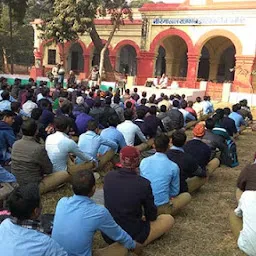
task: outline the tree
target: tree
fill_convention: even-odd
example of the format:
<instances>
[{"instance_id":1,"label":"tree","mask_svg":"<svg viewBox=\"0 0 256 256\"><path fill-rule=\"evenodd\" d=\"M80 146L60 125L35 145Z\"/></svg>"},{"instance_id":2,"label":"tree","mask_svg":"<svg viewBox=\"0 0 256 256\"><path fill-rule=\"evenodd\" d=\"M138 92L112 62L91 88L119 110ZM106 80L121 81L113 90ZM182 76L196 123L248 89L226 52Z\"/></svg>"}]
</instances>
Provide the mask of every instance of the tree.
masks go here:
<instances>
[{"instance_id":1,"label":"tree","mask_svg":"<svg viewBox=\"0 0 256 256\"><path fill-rule=\"evenodd\" d=\"M144 3L155 3L153 1L145 0L133 0L132 2L131 0L130 7L133 8L141 8L142 7Z\"/></svg>"},{"instance_id":2,"label":"tree","mask_svg":"<svg viewBox=\"0 0 256 256\"><path fill-rule=\"evenodd\" d=\"M52 39L63 46L65 41L74 41L78 39L80 35L87 33L89 34L97 51L101 53L100 76L101 78L103 67L102 63L104 62L105 71L112 72L113 70L109 57L106 50L112 39L116 30L122 24L124 24L124 19L127 18L132 19L132 13L125 0L61 0L63 1L54 0L53 16L45 21L41 28L44 31L43 38L48 39ZM109 15L113 25L112 30L105 46L105 48L93 22L96 17L100 17Z\"/></svg>"}]
</instances>

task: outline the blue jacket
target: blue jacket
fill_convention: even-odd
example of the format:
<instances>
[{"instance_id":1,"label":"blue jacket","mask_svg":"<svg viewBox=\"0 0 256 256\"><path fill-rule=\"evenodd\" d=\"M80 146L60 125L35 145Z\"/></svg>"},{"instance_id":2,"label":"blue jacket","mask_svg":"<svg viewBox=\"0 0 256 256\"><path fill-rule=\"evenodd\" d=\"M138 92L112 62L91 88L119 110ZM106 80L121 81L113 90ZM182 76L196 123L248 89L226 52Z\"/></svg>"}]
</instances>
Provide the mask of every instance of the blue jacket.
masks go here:
<instances>
[{"instance_id":1,"label":"blue jacket","mask_svg":"<svg viewBox=\"0 0 256 256\"><path fill-rule=\"evenodd\" d=\"M16 140L12 127L11 127L6 123L4 121L0 121L0 163L2 163L10 159L10 152L8 155L8 149L11 148L15 141Z\"/></svg>"}]
</instances>

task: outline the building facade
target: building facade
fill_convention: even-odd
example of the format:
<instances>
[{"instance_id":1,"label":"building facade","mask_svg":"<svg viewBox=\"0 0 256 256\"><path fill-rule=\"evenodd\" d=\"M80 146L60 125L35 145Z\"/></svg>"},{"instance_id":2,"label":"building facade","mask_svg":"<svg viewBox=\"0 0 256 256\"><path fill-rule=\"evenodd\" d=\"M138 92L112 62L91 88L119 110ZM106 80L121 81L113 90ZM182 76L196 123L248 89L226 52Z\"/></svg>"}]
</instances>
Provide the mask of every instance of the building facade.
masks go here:
<instances>
[{"instance_id":1,"label":"building facade","mask_svg":"<svg viewBox=\"0 0 256 256\"><path fill-rule=\"evenodd\" d=\"M256 39L255 27L256 23L256 1L248 0L184 0L177 0L175 4L163 3L145 3L142 8L133 10L133 22L127 21L116 33L108 50L111 62L117 71L126 73L136 77L136 85L143 85L146 79L166 73L171 80L179 80L181 87L197 88L199 80L209 81L214 86L207 88L215 92L220 90L221 84L228 81L232 81L232 90L239 92L253 92L256 85L256 67L255 63ZM83 35L77 42L66 42L63 52L60 46L53 45L51 41L43 41L39 39L40 33L36 28L36 23L41 22L37 20L33 23L35 33L35 66L31 72L33 76L41 75L51 68L63 58L67 70L76 70L82 79L89 75L92 66L99 63L99 54L94 48L92 41L88 35ZM112 25L108 18L95 19L97 30L103 41L107 40Z\"/></svg>"}]
</instances>

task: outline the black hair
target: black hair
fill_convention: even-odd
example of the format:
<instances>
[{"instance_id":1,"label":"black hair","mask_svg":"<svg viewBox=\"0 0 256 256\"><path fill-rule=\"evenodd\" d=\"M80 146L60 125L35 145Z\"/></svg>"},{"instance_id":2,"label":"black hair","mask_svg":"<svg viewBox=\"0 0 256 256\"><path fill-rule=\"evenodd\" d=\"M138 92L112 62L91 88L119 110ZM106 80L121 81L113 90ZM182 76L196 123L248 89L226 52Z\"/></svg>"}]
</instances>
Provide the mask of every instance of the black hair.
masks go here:
<instances>
[{"instance_id":1,"label":"black hair","mask_svg":"<svg viewBox=\"0 0 256 256\"><path fill-rule=\"evenodd\" d=\"M105 99L105 103L106 105L110 105L111 103L111 97L106 97Z\"/></svg>"},{"instance_id":2,"label":"black hair","mask_svg":"<svg viewBox=\"0 0 256 256\"><path fill-rule=\"evenodd\" d=\"M137 118L141 119L145 119L144 118L146 114L144 110L143 109L139 109L136 111L137 117Z\"/></svg>"},{"instance_id":3,"label":"black hair","mask_svg":"<svg viewBox=\"0 0 256 256\"><path fill-rule=\"evenodd\" d=\"M117 127L117 126L119 123L119 117L116 115L112 115L108 118L108 122L109 126Z\"/></svg>"},{"instance_id":4,"label":"black hair","mask_svg":"<svg viewBox=\"0 0 256 256\"><path fill-rule=\"evenodd\" d=\"M26 100L32 100L33 98L33 90L28 90L26 97Z\"/></svg>"},{"instance_id":5,"label":"black hair","mask_svg":"<svg viewBox=\"0 0 256 256\"><path fill-rule=\"evenodd\" d=\"M95 102L94 106L97 108L101 107L101 101L98 97L96 100L95 98Z\"/></svg>"},{"instance_id":6,"label":"black hair","mask_svg":"<svg viewBox=\"0 0 256 256\"><path fill-rule=\"evenodd\" d=\"M161 113L162 112L166 112L167 110L167 109L166 105L161 105L160 108Z\"/></svg>"},{"instance_id":7,"label":"black hair","mask_svg":"<svg viewBox=\"0 0 256 256\"><path fill-rule=\"evenodd\" d=\"M142 98L141 101L141 105L145 105L147 103L147 99L146 98Z\"/></svg>"},{"instance_id":8,"label":"black hair","mask_svg":"<svg viewBox=\"0 0 256 256\"><path fill-rule=\"evenodd\" d=\"M35 120L39 120L40 116L41 116L43 111L41 110L43 109L38 108L34 108L31 113L31 118Z\"/></svg>"},{"instance_id":9,"label":"black hair","mask_svg":"<svg viewBox=\"0 0 256 256\"><path fill-rule=\"evenodd\" d=\"M201 97L197 97L196 100L196 102L200 103L201 101Z\"/></svg>"},{"instance_id":10,"label":"black hair","mask_svg":"<svg viewBox=\"0 0 256 256\"><path fill-rule=\"evenodd\" d=\"M193 106L193 101L189 101L187 102L188 106L192 108Z\"/></svg>"},{"instance_id":11,"label":"black hair","mask_svg":"<svg viewBox=\"0 0 256 256\"><path fill-rule=\"evenodd\" d=\"M28 136L34 136L37 130L37 125L34 119L30 118L28 119L23 121L21 128L23 135Z\"/></svg>"},{"instance_id":12,"label":"black hair","mask_svg":"<svg viewBox=\"0 0 256 256\"><path fill-rule=\"evenodd\" d=\"M93 120L89 120L87 126L87 130L94 131L98 128L98 124L97 121Z\"/></svg>"},{"instance_id":13,"label":"black hair","mask_svg":"<svg viewBox=\"0 0 256 256\"><path fill-rule=\"evenodd\" d=\"M133 105L131 101L127 101L126 103L126 107L127 109L131 109Z\"/></svg>"},{"instance_id":14,"label":"black hair","mask_svg":"<svg viewBox=\"0 0 256 256\"><path fill-rule=\"evenodd\" d=\"M52 107L51 103L48 99L42 98L44 99L40 99L37 104L39 108L44 109L42 110L46 109L50 111L51 111Z\"/></svg>"},{"instance_id":15,"label":"black hair","mask_svg":"<svg viewBox=\"0 0 256 256\"><path fill-rule=\"evenodd\" d=\"M180 104L181 108L184 109L187 107L187 101L183 100Z\"/></svg>"},{"instance_id":16,"label":"black hair","mask_svg":"<svg viewBox=\"0 0 256 256\"><path fill-rule=\"evenodd\" d=\"M30 219L35 209L40 207L40 197L39 188L37 184L35 183L28 184L28 185L16 188L10 195L7 201L7 206L12 216L17 218L19 220L23 220Z\"/></svg>"},{"instance_id":17,"label":"black hair","mask_svg":"<svg viewBox=\"0 0 256 256\"><path fill-rule=\"evenodd\" d=\"M173 107L174 107L178 108L179 106L179 101L178 100L174 100L173 103Z\"/></svg>"},{"instance_id":18,"label":"black hair","mask_svg":"<svg viewBox=\"0 0 256 256\"><path fill-rule=\"evenodd\" d=\"M67 100L67 101L64 102L60 109L62 110L60 111L64 114L70 115L73 109L73 106L71 102Z\"/></svg>"},{"instance_id":19,"label":"black hair","mask_svg":"<svg viewBox=\"0 0 256 256\"><path fill-rule=\"evenodd\" d=\"M235 112L236 112L241 109L241 105L240 104L236 104L232 106L232 111Z\"/></svg>"},{"instance_id":20,"label":"black hair","mask_svg":"<svg viewBox=\"0 0 256 256\"><path fill-rule=\"evenodd\" d=\"M224 111L224 115L228 116L231 112L230 108L227 107L223 109Z\"/></svg>"},{"instance_id":21,"label":"black hair","mask_svg":"<svg viewBox=\"0 0 256 256\"><path fill-rule=\"evenodd\" d=\"M208 96L204 96L204 101L208 101Z\"/></svg>"},{"instance_id":22,"label":"black hair","mask_svg":"<svg viewBox=\"0 0 256 256\"><path fill-rule=\"evenodd\" d=\"M12 117L16 115L13 111L7 110L3 110L5 111L0 112L0 120L3 120L5 116L6 117Z\"/></svg>"},{"instance_id":23,"label":"black hair","mask_svg":"<svg viewBox=\"0 0 256 256\"><path fill-rule=\"evenodd\" d=\"M120 102L120 98L121 97L115 96L113 101L114 101L115 104L119 104Z\"/></svg>"},{"instance_id":24,"label":"black hair","mask_svg":"<svg viewBox=\"0 0 256 256\"><path fill-rule=\"evenodd\" d=\"M54 125L56 130L61 132L65 132L67 129L69 125L69 122L68 117L67 117L63 115L59 116L54 118Z\"/></svg>"},{"instance_id":25,"label":"black hair","mask_svg":"<svg viewBox=\"0 0 256 256\"><path fill-rule=\"evenodd\" d=\"M162 134L157 136L156 136L154 140L154 144L155 144L156 151L164 152L168 150L170 140L168 136L164 134Z\"/></svg>"},{"instance_id":26,"label":"black hair","mask_svg":"<svg viewBox=\"0 0 256 256\"><path fill-rule=\"evenodd\" d=\"M11 102L11 110L14 112L18 112L21 106L20 102Z\"/></svg>"},{"instance_id":27,"label":"black hair","mask_svg":"<svg viewBox=\"0 0 256 256\"><path fill-rule=\"evenodd\" d=\"M126 89L125 92L126 94L130 94L130 90L128 89Z\"/></svg>"},{"instance_id":28,"label":"black hair","mask_svg":"<svg viewBox=\"0 0 256 256\"><path fill-rule=\"evenodd\" d=\"M10 96L9 91L5 90L6 91L3 91L1 95L3 101L4 100L9 100Z\"/></svg>"},{"instance_id":29,"label":"black hair","mask_svg":"<svg viewBox=\"0 0 256 256\"><path fill-rule=\"evenodd\" d=\"M135 94L136 93L138 92L138 88L135 87L134 90Z\"/></svg>"},{"instance_id":30,"label":"black hair","mask_svg":"<svg viewBox=\"0 0 256 256\"><path fill-rule=\"evenodd\" d=\"M215 126L215 122L214 119L210 118L208 118L205 122L205 126L208 130L212 130Z\"/></svg>"},{"instance_id":31,"label":"black hair","mask_svg":"<svg viewBox=\"0 0 256 256\"><path fill-rule=\"evenodd\" d=\"M142 92L142 97L146 98L147 94L147 92L145 91Z\"/></svg>"},{"instance_id":32,"label":"black hair","mask_svg":"<svg viewBox=\"0 0 256 256\"><path fill-rule=\"evenodd\" d=\"M124 114L125 120L132 120L133 116L133 111L130 109L125 109Z\"/></svg>"},{"instance_id":33,"label":"black hair","mask_svg":"<svg viewBox=\"0 0 256 256\"><path fill-rule=\"evenodd\" d=\"M172 139L172 144L177 147L181 147L185 144L187 137L187 136L184 131L180 130L176 130L172 135L171 137Z\"/></svg>"},{"instance_id":34,"label":"black hair","mask_svg":"<svg viewBox=\"0 0 256 256\"><path fill-rule=\"evenodd\" d=\"M71 181L72 187L74 194L78 195L87 196L91 193L93 188L95 185L95 179L93 174L94 173L88 170L83 170L78 172L73 175Z\"/></svg>"},{"instance_id":35,"label":"black hair","mask_svg":"<svg viewBox=\"0 0 256 256\"><path fill-rule=\"evenodd\" d=\"M149 109L149 113L152 115L156 115L157 111L157 110L156 106L151 106Z\"/></svg>"}]
</instances>

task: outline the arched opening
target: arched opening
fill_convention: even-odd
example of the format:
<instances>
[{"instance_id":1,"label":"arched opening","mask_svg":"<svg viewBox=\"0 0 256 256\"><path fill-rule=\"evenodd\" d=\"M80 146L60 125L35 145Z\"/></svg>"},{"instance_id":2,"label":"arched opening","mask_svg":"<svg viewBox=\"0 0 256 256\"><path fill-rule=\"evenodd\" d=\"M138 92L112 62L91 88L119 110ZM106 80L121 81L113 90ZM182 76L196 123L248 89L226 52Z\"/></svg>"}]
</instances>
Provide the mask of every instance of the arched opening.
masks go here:
<instances>
[{"instance_id":1,"label":"arched opening","mask_svg":"<svg viewBox=\"0 0 256 256\"><path fill-rule=\"evenodd\" d=\"M166 73L166 59L165 61L166 53L165 48L162 46L161 45L158 49L158 54L156 59L155 70L155 76L162 76L162 74Z\"/></svg>"},{"instance_id":2,"label":"arched opening","mask_svg":"<svg viewBox=\"0 0 256 256\"><path fill-rule=\"evenodd\" d=\"M199 79L208 80L209 78L210 61L210 55L208 50L205 46L202 48L201 55L198 70L198 77Z\"/></svg>"},{"instance_id":3,"label":"arched opening","mask_svg":"<svg viewBox=\"0 0 256 256\"><path fill-rule=\"evenodd\" d=\"M125 45L120 49L119 54L117 57L116 68L118 72L127 74L131 76L136 76L137 74L137 55L136 51L134 47L130 45Z\"/></svg>"},{"instance_id":4,"label":"arched opening","mask_svg":"<svg viewBox=\"0 0 256 256\"><path fill-rule=\"evenodd\" d=\"M235 59L236 51L235 47L233 43L229 38L222 36L216 36L207 41L202 48L201 55L198 72L198 77L203 79L212 81L222 83L226 81L234 81L234 73Z\"/></svg>"},{"instance_id":5,"label":"arched opening","mask_svg":"<svg viewBox=\"0 0 256 256\"><path fill-rule=\"evenodd\" d=\"M79 43L76 43L72 44L69 50L68 59L67 64L68 62L68 70L72 70L76 72L83 72L84 68L84 61L83 54L83 50L80 44Z\"/></svg>"},{"instance_id":6,"label":"arched opening","mask_svg":"<svg viewBox=\"0 0 256 256\"><path fill-rule=\"evenodd\" d=\"M155 65L155 70L157 75L159 75L165 72L170 78L172 78L179 79L187 76L187 72L188 62L187 58L188 48L186 42L179 36L173 35L175 36L170 36L165 38L160 42L158 43L161 45L158 50L158 54L156 58Z\"/></svg>"}]
</instances>

